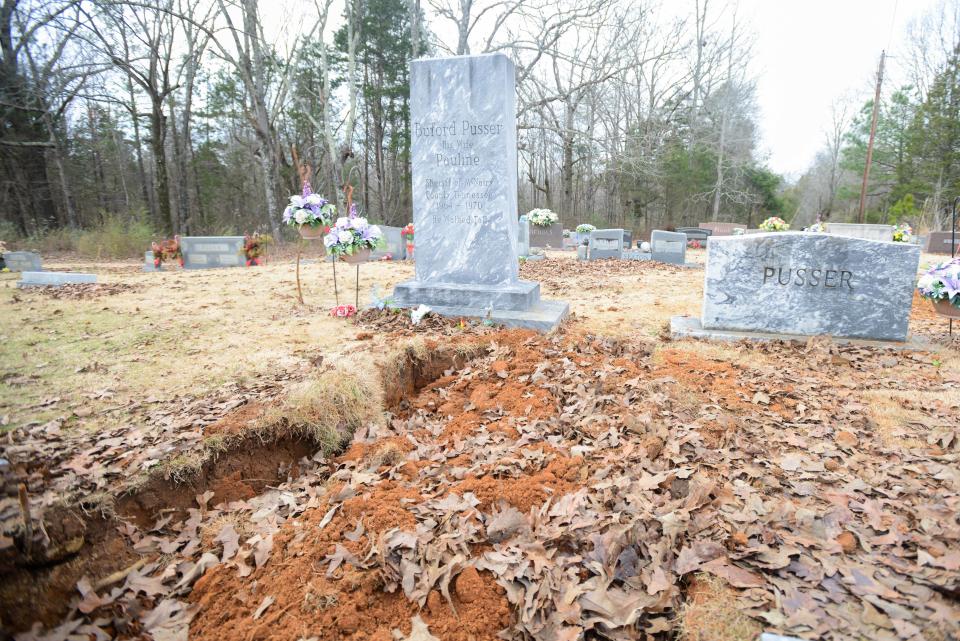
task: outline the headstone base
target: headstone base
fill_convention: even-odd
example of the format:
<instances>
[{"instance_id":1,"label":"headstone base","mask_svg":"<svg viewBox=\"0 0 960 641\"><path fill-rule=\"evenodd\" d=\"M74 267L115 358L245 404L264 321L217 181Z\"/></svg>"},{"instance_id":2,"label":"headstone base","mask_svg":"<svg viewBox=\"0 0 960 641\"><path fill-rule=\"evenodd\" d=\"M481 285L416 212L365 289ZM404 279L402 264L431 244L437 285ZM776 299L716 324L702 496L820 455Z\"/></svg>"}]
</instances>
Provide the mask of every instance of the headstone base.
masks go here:
<instances>
[{"instance_id":1,"label":"headstone base","mask_svg":"<svg viewBox=\"0 0 960 641\"><path fill-rule=\"evenodd\" d=\"M791 341L805 343L810 340L813 336L716 329L704 329L699 318L687 316L673 316L670 321L671 337L675 339L690 338L729 342L742 340L759 341ZM924 351L932 349L933 345L926 339L916 336L909 336L906 342L830 337L835 344L846 344L858 346L887 348L905 350L919 350Z\"/></svg>"},{"instance_id":2,"label":"headstone base","mask_svg":"<svg viewBox=\"0 0 960 641\"><path fill-rule=\"evenodd\" d=\"M441 307L487 309L491 306L496 310L509 310L520 311L529 309L540 300L540 283L528 281L518 281L513 285L488 285L407 281L397 285L393 293L396 304L406 307L413 307L424 304L432 308Z\"/></svg>"},{"instance_id":3,"label":"headstone base","mask_svg":"<svg viewBox=\"0 0 960 641\"><path fill-rule=\"evenodd\" d=\"M553 330L569 314L569 305L566 301L541 300L527 310L501 310L496 308L488 314L488 310L482 308L468 307L430 306L432 311L443 316L488 319L495 324L511 327L530 329L545 333Z\"/></svg>"}]
</instances>

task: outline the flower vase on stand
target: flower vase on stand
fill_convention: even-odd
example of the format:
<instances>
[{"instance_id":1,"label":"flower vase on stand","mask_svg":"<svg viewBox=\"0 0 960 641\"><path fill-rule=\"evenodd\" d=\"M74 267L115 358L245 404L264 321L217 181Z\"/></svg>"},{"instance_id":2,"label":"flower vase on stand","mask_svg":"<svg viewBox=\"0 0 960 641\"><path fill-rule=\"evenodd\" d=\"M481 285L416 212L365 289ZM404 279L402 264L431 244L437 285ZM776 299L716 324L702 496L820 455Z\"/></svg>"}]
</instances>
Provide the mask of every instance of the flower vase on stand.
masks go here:
<instances>
[{"instance_id":1,"label":"flower vase on stand","mask_svg":"<svg viewBox=\"0 0 960 641\"><path fill-rule=\"evenodd\" d=\"M406 258L411 261L414 257L414 243L406 243Z\"/></svg>"}]
</instances>

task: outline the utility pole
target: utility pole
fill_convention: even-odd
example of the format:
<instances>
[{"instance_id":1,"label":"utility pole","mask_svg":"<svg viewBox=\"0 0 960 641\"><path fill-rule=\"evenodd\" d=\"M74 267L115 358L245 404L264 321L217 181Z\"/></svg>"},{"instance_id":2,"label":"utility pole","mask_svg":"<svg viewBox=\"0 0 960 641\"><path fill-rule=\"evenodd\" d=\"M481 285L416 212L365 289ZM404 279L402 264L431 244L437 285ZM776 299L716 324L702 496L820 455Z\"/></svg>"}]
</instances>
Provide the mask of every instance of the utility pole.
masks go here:
<instances>
[{"instance_id":1,"label":"utility pole","mask_svg":"<svg viewBox=\"0 0 960 641\"><path fill-rule=\"evenodd\" d=\"M868 181L871 166L873 149L878 118L885 57L885 51L882 51L879 64L877 76L874 102L873 106L871 128L866 155L865 166L861 189L857 222L863 224L865 215L865 204Z\"/></svg>"}]
</instances>

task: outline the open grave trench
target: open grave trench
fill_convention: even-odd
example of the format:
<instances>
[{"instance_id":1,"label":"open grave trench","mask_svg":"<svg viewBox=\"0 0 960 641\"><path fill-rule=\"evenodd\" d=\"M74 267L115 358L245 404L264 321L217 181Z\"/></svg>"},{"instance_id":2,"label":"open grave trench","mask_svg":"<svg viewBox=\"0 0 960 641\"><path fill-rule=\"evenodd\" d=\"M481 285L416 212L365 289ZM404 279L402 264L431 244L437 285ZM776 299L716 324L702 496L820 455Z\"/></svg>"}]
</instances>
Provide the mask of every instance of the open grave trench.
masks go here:
<instances>
[{"instance_id":1,"label":"open grave trench","mask_svg":"<svg viewBox=\"0 0 960 641\"><path fill-rule=\"evenodd\" d=\"M865 385L895 394L955 387L923 354L899 354L830 344L739 346L737 363L689 344L617 341L568 330L549 337L514 330L415 341L384 361L375 391L384 419L345 412L369 386L350 391L351 380L319 388L329 395L304 410L305 399L247 403L211 426L207 456L166 469L104 506L78 503L33 520L34 546L26 550L20 529L3 560L3 623L10 632L36 628L19 639L50 636L135 637L213 639L360 639L423 638L424 626L439 639L557 638L698 638L697 625L728 625L754 634L768 627L821 638L854 638L867 610L880 638L896 638L920 621L935 639L957 634L960 563L954 559L959 537L958 408L947 403L905 406L923 421L902 426L909 447L891 445L858 394ZM719 620L697 614L704 586L717 584L730 605ZM319 409L338 412L335 432L303 428ZM895 377L885 374L893 358L900 367Z\"/></svg>"}]
</instances>

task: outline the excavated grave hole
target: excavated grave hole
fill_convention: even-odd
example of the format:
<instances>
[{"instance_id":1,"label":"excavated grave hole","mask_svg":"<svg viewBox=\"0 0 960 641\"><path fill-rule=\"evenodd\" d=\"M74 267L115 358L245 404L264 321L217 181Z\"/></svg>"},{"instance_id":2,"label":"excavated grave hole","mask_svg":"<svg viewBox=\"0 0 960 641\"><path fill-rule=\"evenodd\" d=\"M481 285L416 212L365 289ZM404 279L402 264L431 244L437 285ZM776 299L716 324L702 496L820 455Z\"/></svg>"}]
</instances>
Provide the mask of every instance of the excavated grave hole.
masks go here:
<instances>
[{"instance_id":1,"label":"excavated grave hole","mask_svg":"<svg viewBox=\"0 0 960 641\"><path fill-rule=\"evenodd\" d=\"M71 613L71 603L78 597L77 584L85 576L101 595L125 581L125 571L144 559L121 532L127 520L146 530L168 515L174 520L186 517L188 509L197 507L197 497L210 490L215 493L210 505L256 497L271 486L299 476L298 462L317 453L322 445L301 434L280 434L266 440L257 434L224 439L224 447L214 452L189 473L178 479L159 473L116 498L111 512L83 505L51 509L44 515L42 527L50 542L25 551L22 533L14 533L15 545L0 552L0 631L16 632L28 629L37 621L47 628L56 627ZM384 365L382 372L383 404L388 411L396 412L419 390L487 350L477 345L465 347L404 348ZM227 421L234 417L248 424L261 413L245 405L221 420ZM34 520L34 529L42 526Z\"/></svg>"}]
</instances>

